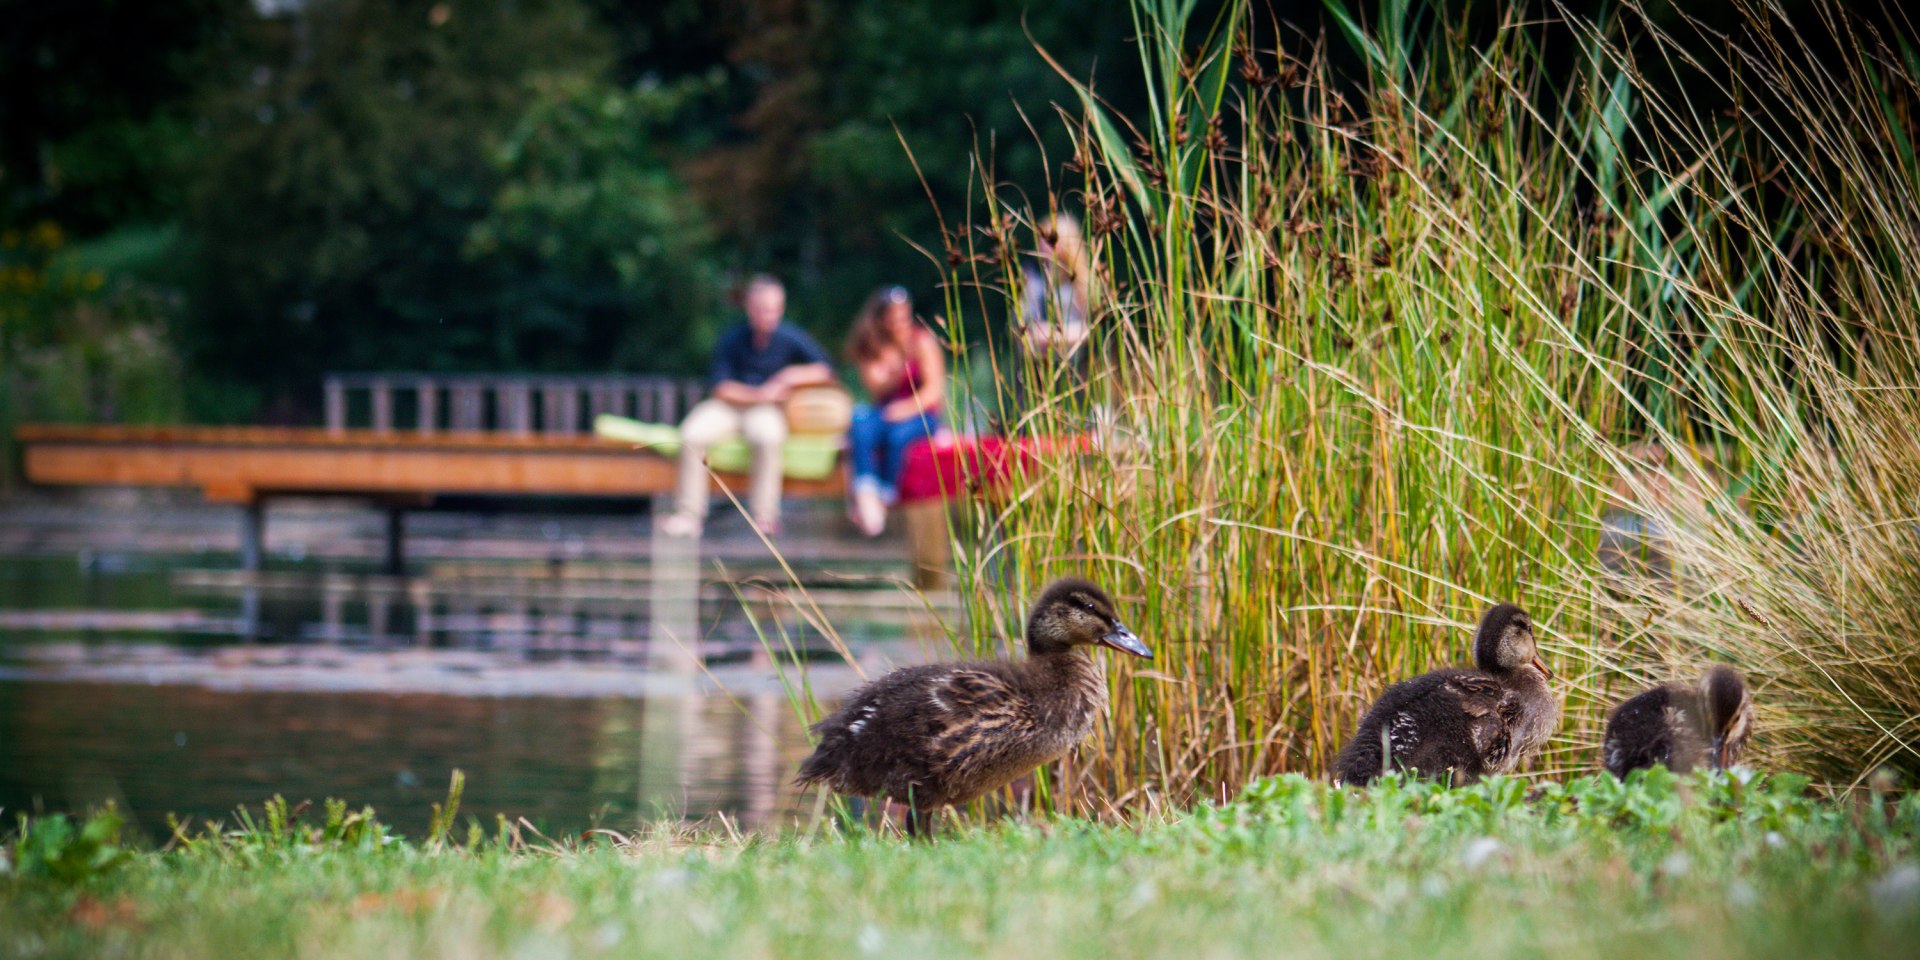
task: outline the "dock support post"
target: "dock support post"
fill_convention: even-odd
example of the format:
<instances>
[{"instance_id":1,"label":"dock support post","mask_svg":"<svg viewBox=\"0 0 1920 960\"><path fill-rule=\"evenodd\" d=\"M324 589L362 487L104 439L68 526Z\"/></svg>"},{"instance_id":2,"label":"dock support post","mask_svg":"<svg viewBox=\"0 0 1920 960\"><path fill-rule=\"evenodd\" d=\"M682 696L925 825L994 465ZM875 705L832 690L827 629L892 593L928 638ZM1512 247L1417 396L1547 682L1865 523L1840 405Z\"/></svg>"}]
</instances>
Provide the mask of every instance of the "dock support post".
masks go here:
<instances>
[{"instance_id":1,"label":"dock support post","mask_svg":"<svg viewBox=\"0 0 1920 960\"><path fill-rule=\"evenodd\" d=\"M386 528L384 573L394 576L399 576L405 573L404 551L405 511L403 507L396 504L388 504L385 509L386 519Z\"/></svg>"},{"instance_id":2,"label":"dock support post","mask_svg":"<svg viewBox=\"0 0 1920 960\"><path fill-rule=\"evenodd\" d=\"M245 572L258 572L263 568L264 548L265 498L256 496L246 501L243 507L240 551L241 567Z\"/></svg>"}]
</instances>

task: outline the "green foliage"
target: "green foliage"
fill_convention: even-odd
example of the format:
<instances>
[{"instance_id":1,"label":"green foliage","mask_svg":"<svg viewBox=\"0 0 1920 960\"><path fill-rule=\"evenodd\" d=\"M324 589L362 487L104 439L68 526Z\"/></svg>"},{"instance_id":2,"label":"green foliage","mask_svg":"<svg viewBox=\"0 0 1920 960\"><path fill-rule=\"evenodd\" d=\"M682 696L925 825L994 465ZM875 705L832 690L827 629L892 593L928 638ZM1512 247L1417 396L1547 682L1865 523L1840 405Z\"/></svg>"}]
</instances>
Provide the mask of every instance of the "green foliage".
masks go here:
<instances>
[{"instance_id":1,"label":"green foliage","mask_svg":"<svg viewBox=\"0 0 1920 960\"><path fill-rule=\"evenodd\" d=\"M11 873L23 881L49 881L57 885L71 886L105 876L128 862L132 855L123 844L121 834L126 821L114 807L109 807L89 815L80 825L63 815L36 818L20 817L15 837L5 848L6 857L0 864L0 875Z\"/></svg>"},{"instance_id":2,"label":"green foliage","mask_svg":"<svg viewBox=\"0 0 1920 960\"><path fill-rule=\"evenodd\" d=\"M926 293L947 243L935 207L964 205L979 194L974 147L992 151L992 176L1043 189L1070 138L1046 117L1070 89L1032 49L1036 41L1079 77L1105 62L1125 70L1129 24L1097 2L822 4L536 0L524 3L334 0L259 8L242 0L201 0L160 6L87 0L23 9L0 44L0 78L32 95L0 100L0 167L7 169L0 224L52 217L85 239L134 233L166 237L166 296L184 298L182 321L163 338L185 354L190 411L198 420L295 419L317 415L319 374L344 368L699 371L724 310L719 288L746 271L771 270L789 280L792 316L831 342L872 287L900 281ZM107 269L109 288L128 278ZM1114 84L1123 107L1132 88Z\"/></svg>"},{"instance_id":3,"label":"green foliage","mask_svg":"<svg viewBox=\"0 0 1920 960\"><path fill-rule=\"evenodd\" d=\"M533 98L523 114L493 150L493 165L500 181L485 215L474 224L463 246L467 258L496 291L486 309L504 362L523 368L571 369L590 356L616 369L685 371L703 368L719 323L719 279L707 217L670 164L668 133L691 100L709 93L713 83L703 80L622 89L576 73L532 78Z\"/></svg>"},{"instance_id":4,"label":"green foliage","mask_svg":"<svg viewBox=\"0 0 1920 960\"><path fill-rule=\"evenodd\" d=\"M1856 830L1888 840L1920 838L1920 794L1871 794L1870 816L1813 794L1805 776L1699 771L1679 776L1662 766L1635 770L1625 781L1604 773L1561 782L1495 776L1464 787L1450 787L1431 780L1392 776L1357 792L1293 774L1255 780L1232 803L1204 803L1181 822L1203 832L1221 826L1239 827L1263 823L1300 833L1332 833L1356 823L1388 832L1416 820L1422 832L1467 837L1535 828L1609 837L1619 842L1652 841L1698 830L1743 835L1753 830L1793 831L1802 836L1836 836Z\"/></svg>"},{"instance_id":5,"label":"green foliage","mask_svg":"<svg viewBox=\"0 0 1920 960\"><path fill-rule=\"evenodd\" d=\"M25 229L0 230L0 465L0 489L13 484L14 427L23 422L177 422L183 412L180 363L170 335L179 304L164 288L141 278L139 270L153 255L149 245L128 237L129 231L75 247L59 224L42 220ZM100 255L109 246L120 247L108 258Z\"/></svg>"},{"instance_id":6,"label":"green foliage","mask_svg":"<svg viewBox=\"0 0 1920 960\"><path fill-rule=\"evenodd\" d=\"M0 949L45 956L92 955L111 947L133 956L219 952L503 956L538 950L569 956L1043 955L1047 956L1222 955L1489 957L1905 956L1920 928L1920 891L1911 884L1920 832L1920 799L1877 796L1861 802L1812 798L1794 781L1658 775L1618 782L1596 778L1540 791L1508 777L1457 789L1394 779L1360 792L1289 776L1255 782L1236 800L1126 824L1053 819L956 828L929 844L870 834L743 836L664 825L637 833L529 845L516 838L453 849L430 843L316 843L285 808L246 829L135 856L78 898L47 878L0 884Z\"/></svg>"},{"instance_id":7,"label":"green foliage","mask_svg":"<svg viewBox=\"0 0 1920 960\"><path fill-rule=\"evenodd\" d=\"M456 768L451 775L448 796L444 804L437 803L433 804L431 821L426 837L426 844L437 848L445 845L449 833L457 818L461 795L464 789L464 773Z\"/></svg>"},{"instance_id":8,"label":"green foliage","mask_svg":"<svg viewBox=\"0 0 1920 960\"><path fill-rule=\"evenodd\" d=\"M518 367L520 343L495 326L494 292L476 279L462 248L499 186L485 147L520 116L531 98L529 75L560 70L592 72L607 59L605 41L577 0L541 0L517 4L326 1L252 25L254 82L217 92L211 112L213 148L197 173L185 217L195 294L185 344L207 374L280 390L282 404L307 398L326 369Z\"/></svg>"},{"instance_id":9,"label":"green foliage","mask_svg":"<svg viewBox=\"0 0 1920 960\"><path fill-rule=\"evenodd\" d=\"M270 861L290 856L302 856L324 850L356 851L363 853L405 849L404 841L379 820L371 806L351 811L345 801L330 798L323 802L318 822L306 820L313 807L309 801L291 804L278 794L261 805L257 814L243 806L235 811L232 825L216 821L201 824L197 830L169 814L171 834L168 848L189 856L205 856L225 862L249 863Z\"/></svg>"},{"instance_id":10,"label":"green foliage","mask_svg":"<svg viewBox=\"0 0 1920 960\"><path fill-rule=\"evenodd\" d=\"M209 85L238 81L232 47L239 26L254 15L251 0L177 0L159 4L130 0L88 0L43 4L5 2L0 35L0 151L0 224L18 225L51 219L85 238L123 226L164 221L178 214L188 173L205 142L195 128L197 95Z\"/></svg>"}]
</instances>

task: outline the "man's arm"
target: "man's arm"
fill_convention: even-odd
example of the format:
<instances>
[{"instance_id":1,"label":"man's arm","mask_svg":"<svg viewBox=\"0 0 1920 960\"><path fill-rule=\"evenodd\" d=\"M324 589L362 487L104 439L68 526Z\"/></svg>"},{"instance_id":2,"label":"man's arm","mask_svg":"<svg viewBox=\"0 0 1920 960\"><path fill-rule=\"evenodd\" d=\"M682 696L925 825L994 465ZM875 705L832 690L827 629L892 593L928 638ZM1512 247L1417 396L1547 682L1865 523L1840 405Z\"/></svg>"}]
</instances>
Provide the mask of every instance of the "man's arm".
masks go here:
<instances>
[{"instance_id":1,"label":"man's arm","mask_svg":"<svg viewBox=\"0 0 1920 960\"><path fill-rule=\"evenodd\" d=\"M802 330L789 326L786 334L792 339L790 362L771 377L763 389L772 401L783 401L794 389L830 383L833 379L830 358L824 349Z\"/></svg>"},{"instance_id":2,"label":"man's arm","mask_svg":"<svg viewBox=\"0 0 1920 960\"><path fill-rule=\"evenodd\" d=\"M829 383L833 380L832 369L825 363L807 363L787 366L775 373L760 390L762 397L761 402L782 402L796 389Z\"/></svg>"},{"instance_id":3,"label":"man's arm","mask_svg":"<svg viewBox=\"0 0 1920 960\"><path fill-rule=\"evenodd\" d=\"M712 396L725 402L739 406L750 406L769 400L765 393L765 387L756 388L735 380L721 380L713 387Z\"/></svg>"}]
</instances>

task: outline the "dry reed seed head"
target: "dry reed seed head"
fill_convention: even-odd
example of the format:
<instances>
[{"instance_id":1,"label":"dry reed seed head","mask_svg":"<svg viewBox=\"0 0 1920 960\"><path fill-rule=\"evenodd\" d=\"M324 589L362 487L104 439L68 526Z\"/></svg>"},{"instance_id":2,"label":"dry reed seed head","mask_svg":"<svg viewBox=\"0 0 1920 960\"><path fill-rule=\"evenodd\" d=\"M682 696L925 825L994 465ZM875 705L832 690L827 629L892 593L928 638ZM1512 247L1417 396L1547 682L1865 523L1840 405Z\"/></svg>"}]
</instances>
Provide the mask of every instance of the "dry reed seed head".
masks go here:
<instances>
[{"instance_id":1,"label":"dry reed seed head","mask_svg":"<svg viewBox=\"0 0 1920 960\"><path fill-rule=\"evenodd\" d=\"M1250 53L1243 52L1239 68L1239 73L1243 81L1250 86L1258 88L1265 87L1272 83L1274 78L1267 74Z\"/></svg>"}]
</instances>

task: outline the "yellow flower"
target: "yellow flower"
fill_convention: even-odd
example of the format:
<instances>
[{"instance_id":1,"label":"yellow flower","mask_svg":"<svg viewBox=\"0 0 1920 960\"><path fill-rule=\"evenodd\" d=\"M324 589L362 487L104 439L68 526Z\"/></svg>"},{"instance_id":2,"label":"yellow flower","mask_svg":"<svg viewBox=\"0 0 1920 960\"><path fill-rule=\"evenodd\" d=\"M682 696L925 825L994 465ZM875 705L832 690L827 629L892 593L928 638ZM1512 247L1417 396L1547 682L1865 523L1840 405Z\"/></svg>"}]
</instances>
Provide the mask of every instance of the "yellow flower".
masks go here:
<instances>
[{"instance_id":1,"label":"yellow flower","mask_svg":"<svg viewBox=\"0 0 1920 960\"><path fill-rule=\"evenodd\" d=\"M63 244L63 232L56 222L48 220L38 222L33 229L32 242L37 246L47 249L57 249Z\"/></svg>"}]
</instances>

